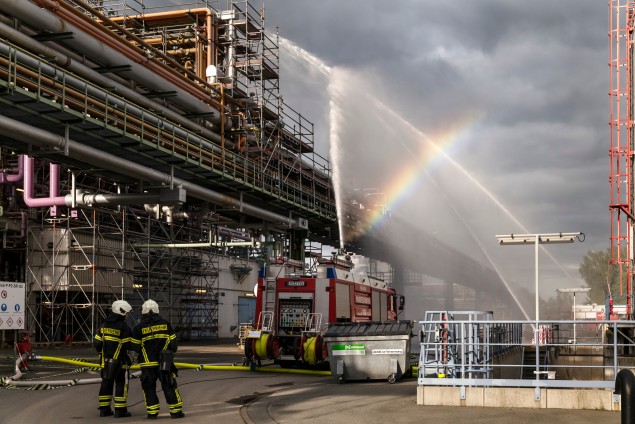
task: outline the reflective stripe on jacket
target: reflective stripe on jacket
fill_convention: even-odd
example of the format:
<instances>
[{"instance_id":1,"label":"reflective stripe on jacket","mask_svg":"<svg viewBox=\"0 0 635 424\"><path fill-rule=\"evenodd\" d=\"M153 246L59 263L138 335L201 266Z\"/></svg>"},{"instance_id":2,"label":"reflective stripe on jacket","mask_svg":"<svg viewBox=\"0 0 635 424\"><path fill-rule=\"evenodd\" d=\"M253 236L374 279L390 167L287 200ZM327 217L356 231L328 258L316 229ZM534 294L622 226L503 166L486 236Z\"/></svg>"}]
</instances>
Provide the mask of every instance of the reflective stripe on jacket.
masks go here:
<instances>
[{"instance_id":1,"label":"reflective stripe on jacket","mask_svg":"<svg viewBox=\"0 0 635 424\"><path fill-rule=\"evenodd\" d=\"M130 344L132 335L132 331L125 321L125 318L119 314L111 313L97 331L94 340L95 349L102 355L102 366L105 359L113 358L114 359L121 359L123 363L130 363L126 352L132 349Z\"/></svg>"},{"instance_id":2,"label":"reflective stripe on jacket","mask_svg":"<svg viewBox=\"0 0 635 424\"><path fill-rule=\"evenodd\" d=\"M159 366L159 353L163 350L169 349L176 352L178 346L175 334L170 323L158 314L151 312L142 315L140 323L133 329L133 336L131 340L132 348L139 353L138 361L140 367Z\"/></svg>"}]
</instances>

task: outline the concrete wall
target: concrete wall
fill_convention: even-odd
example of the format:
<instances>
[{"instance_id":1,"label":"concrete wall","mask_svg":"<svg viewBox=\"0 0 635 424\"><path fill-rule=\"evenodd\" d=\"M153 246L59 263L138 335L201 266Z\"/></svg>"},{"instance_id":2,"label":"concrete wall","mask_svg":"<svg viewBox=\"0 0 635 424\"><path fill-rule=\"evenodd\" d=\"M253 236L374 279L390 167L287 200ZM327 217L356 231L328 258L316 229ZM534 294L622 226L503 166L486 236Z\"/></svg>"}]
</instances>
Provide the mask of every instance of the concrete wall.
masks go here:
<instances>
[{"instance_id":1,"label":"concrete wall","mask_svg":"<svg viewBox=\"0 0 635 424\"><path fill-rule=\"evenodd\" d=\"M492 378L497 379L516 379L521 377L522 368L518 366L508 367L502 365L517 365L522 363L522 347L517 347L511 349L504 353L494 356L492 362L493 367Z\"/></svg>"},{"instance_id":2,"label":"concrete wall","mask_svg":"<svg viewBox=\"0 0 635 424\"><path fill-rule=\"evenodd\" d=\"M550 356L550 363L554 365L554 370L556 370L556 379L567 380L604 380L606 369L602 367L607 366L603 353L602 347L580 346L563 346L559 348L559 354ZM619 362L623 366L622 361Z\"/></svg>"},{"instance_id":3,"label":"concrete wall","mask_svg":"<svg viewBox=\"0 0 635 424\"><path fill-rule=\"evenodd\" d=\"M459 406L548 409L574 409L620 411L620 400L618 395L618 402L613 402L613 390L595 389L570 389L552 388L540 390L540 399L536 401L536 392L534 388L512 388L490 387L486 388L472 387L465 387L465 398L461 400L461 389L457 387L441 387L417 386L417 404L431 406Z\"/></svg>"}]
</instances>

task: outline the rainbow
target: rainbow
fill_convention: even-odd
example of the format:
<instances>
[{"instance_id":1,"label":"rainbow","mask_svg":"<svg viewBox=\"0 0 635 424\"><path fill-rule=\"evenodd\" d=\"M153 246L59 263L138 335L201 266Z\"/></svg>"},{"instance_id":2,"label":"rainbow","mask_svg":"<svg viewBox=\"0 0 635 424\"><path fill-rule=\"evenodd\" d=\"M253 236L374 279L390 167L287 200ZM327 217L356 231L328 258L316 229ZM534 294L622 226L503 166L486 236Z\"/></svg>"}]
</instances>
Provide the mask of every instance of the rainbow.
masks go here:
<instances>
[{"instance_id":1,"label":"rainbow","mask_svg":"<svg viewBox=\"0 0 635 424\"><path fill-rule=\"evenodd\" d=\"M482 113L469 115L435 137L428 137L423 134L423 139L419 146L419 153L414 152L404 142L403 145L413 158L408 165L403 167L388 183L378 190L377 194L385 194L385 199L381 199L382 205L370 211L366 223L359 231L364 233L375 227L383 225L393 211L397 211L404 201L411 196L424 181L422 177L433 166L439 163L438 158L449 157L448 152L460 145L461 141L465 140L466 136L483 117ZM420 131L415 129L418 137L422 135Z\"/></svg>"}]
</instances>

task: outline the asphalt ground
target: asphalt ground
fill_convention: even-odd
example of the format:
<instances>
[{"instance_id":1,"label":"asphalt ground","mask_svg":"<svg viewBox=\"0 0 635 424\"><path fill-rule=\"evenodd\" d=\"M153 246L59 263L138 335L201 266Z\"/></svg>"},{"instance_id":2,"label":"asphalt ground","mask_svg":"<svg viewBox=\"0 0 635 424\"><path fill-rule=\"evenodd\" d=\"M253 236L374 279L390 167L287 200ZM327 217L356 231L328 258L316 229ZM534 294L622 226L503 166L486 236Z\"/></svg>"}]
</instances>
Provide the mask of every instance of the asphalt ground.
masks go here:
<instances>
[{"instance_id":1,"label":"asphalt ground","mask_svg":"<svg viewBox=\"0 0 635 424\"><path fill-rule=\"evenodd\" d=\"M321 424L384 423L465 423L520 424L536 422L590 424L612 424L621 422L620 412L577 410L504 408L445 407L416 405L416 378L407 378L390 385L386 380L339 383L335 377L276 372L282 369L265 362L260 371L197 371L193 369L181 369L177 378L186 416L181 422L196 423L317 423ZM7 385L0 387L0 423L36 423L40 422L73 423L113 422L113 417L99 418L97 406L98 384L81 384L82 380L99 378L99 371L54 362L32 361L20 380L32 382L34 386L11 388ZM244 359L240 348L232 340L205 344L183 344L176 355L176 361L190 364L242 365ZM133 416L115 420L122 423L147 422L139 378L132 378L129 386L128 407ZM97 353L86 347L64 347L54 348L35 348L36 355L97 361ZM0 379L15 375L15 359L12 350L0 350ZM81 383L52 389L33 390L39 381L79 379ZM159 393L161 403L160 420L171 419L163 395Z\"/></svg>"}]
</instances>

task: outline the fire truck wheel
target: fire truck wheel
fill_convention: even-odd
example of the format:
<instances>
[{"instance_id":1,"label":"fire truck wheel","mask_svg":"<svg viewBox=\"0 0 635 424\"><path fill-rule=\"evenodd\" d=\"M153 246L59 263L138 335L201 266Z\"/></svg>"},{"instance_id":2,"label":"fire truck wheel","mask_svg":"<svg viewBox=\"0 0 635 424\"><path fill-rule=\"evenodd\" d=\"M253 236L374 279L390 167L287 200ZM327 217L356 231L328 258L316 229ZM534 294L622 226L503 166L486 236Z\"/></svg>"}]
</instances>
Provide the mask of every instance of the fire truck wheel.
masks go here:
<instances>
[{"instance_id":1,"label":"fire truck wheel","mask_svg":"<svg viewBox=\"0 0 635 424\"><path fill-rule=\"evenodd\" d=\"M328 350L326 342L323 341L322 344L322 359L323 361L327 360L328 356Z\"/></svg>"},{"instance_id":2,"label":"fire truck wheel","mask_svg":"<svg viewBox=\"0 0 635 424\"><path fill-rule=\"evenodd\" d=\"M295 359L295 360L299 360L302 356L302 337L298 337L294 340L293 355Z\"/></svg>"},{"instance_id":3,"label":"fire truck wheel","mask_svg":"<svg viewBox=\"0 0 635 424\"><path fill-rule=\"evenodd\" d=\"M274 336L270 336L267 341L267 353L268 359L275 359L278 357L279 353L279 342L278 338Z\"/></svg>"},{"instance_id":4,"label":"fire truck wheel","mask_svg":"<svg viewBox=\"0 0 635 424\"><path fill-rule=\"evenodd\" d=\"M250 360L253 358L254 354L254 346L253 348L254 339L247 339L244 346L245 357Z\"/></svg>"},{"instance_id":5,"label":"fire truck wheel","mask_svg":"<svg viewBox=\"0 0 635 424\"><path fill-rule=\"evenodd\" d=\"M324 353L325 344L321 335L317 335L316 337L315 344L315 357L317 362L323 361L326 357Z\"/></svg>"},{"instance_id":6,"label":"fire truck wheel","mask_svg":"<svg viewBox=\"0 0 635 424\"><path fill-rule=\"evenodd\" d=\"M298 350L298 359L302 359L304 356L304 346L307 340L307 336L306 335L302 335L300 339L300 344Z\"/></svg>"}]
</instances>

